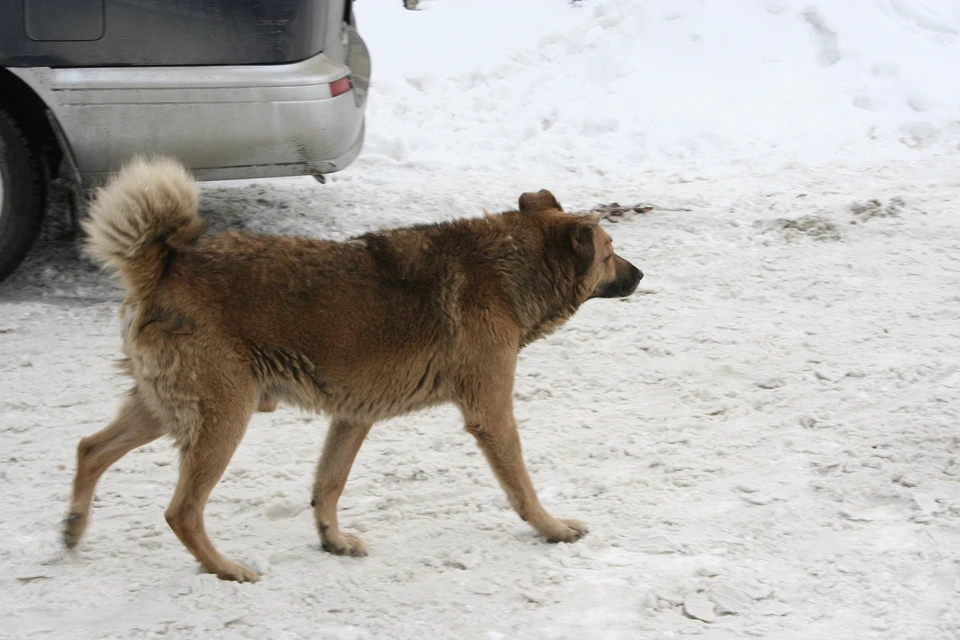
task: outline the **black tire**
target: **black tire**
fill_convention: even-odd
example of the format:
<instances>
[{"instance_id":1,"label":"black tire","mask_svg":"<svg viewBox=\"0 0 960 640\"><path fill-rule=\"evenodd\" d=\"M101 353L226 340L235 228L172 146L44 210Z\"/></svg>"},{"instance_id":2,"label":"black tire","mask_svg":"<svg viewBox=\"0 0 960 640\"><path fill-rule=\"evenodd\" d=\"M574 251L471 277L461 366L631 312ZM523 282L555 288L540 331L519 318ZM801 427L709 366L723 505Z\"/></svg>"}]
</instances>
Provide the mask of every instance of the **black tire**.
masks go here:
<instances>
[{"instance_id":1,"label":"black tire","mask_svg":"<svg viewBox=\"0 0 960 640\"><path fill-rule=\"evenodd\" d=\"M24 258L38 235L45 208L46 186L41 158L17 122L4 108L0 106L0 282L12 273Z\"/></svg>"}]
</instances>

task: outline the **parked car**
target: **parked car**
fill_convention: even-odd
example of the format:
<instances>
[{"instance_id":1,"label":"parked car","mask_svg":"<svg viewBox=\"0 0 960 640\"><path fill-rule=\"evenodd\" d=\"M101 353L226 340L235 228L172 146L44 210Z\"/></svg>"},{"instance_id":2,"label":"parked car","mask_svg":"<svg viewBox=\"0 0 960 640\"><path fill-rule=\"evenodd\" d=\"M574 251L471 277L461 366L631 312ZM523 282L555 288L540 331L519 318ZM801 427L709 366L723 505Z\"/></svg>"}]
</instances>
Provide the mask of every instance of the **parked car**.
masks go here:
<instances>
[{"instance_id":1,"label":"parked car","mask_svg":"<svg viewBox=\"0 0 960 640\"><path fill-rule=\"evenodd\" d=\"M347 167L359 153L364 139L364 112L370 72L369 53L357 30L350 0L0 0L0 281L16 268L35 239L52 185L63 185L74 197L100 182L136 152L175 154L202 180L312 175L318 178Z\"/></svg>"}]
</instances>

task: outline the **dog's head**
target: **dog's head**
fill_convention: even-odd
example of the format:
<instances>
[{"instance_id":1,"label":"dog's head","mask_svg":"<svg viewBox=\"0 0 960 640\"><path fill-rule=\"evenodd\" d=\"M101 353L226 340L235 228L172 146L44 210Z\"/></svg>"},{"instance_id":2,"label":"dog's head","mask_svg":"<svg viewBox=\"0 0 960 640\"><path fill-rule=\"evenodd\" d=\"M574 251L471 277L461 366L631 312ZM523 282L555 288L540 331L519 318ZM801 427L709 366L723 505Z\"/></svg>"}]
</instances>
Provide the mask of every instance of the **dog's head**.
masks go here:
<instances>
[{"instance_id":1,"label":"dog's head","mask_svg":"<svg viewBox=\"0 0 960 640\"><path fill-rule=\"evenodd\" d=\"M536 193L528 192L521 195L519 201L520 214L543 217L554 230L558 248L572 256L579 288L587 293L586 298L618 298L630 296L636 290L643 275L639 269L614 252L611 236L599 226L599 219L596 215L580 216L566 213L550 191L543 189Z\"/></svg>"}]
</instances>

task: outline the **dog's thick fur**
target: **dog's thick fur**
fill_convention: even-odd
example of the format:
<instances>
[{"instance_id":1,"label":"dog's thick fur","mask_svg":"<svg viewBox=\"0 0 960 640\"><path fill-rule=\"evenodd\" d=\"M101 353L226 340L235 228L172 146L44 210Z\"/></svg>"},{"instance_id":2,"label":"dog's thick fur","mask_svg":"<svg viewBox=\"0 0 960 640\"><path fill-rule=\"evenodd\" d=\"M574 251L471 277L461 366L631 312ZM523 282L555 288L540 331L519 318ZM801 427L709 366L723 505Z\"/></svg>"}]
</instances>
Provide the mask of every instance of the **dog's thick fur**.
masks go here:
<instances>
[{"instance_id":1,"label":"dog's thick fur","mask_svg":"<svg viewBox=\"0 0 960 640\"><path fill-rule=\"evenodd\" d=\"M518 514L548 540L571 542L588 532L584 523L554 518L541 506L525 468L512 407L513 380L520 348L557 328L591 297L625 297L633 292L643 274L615 253L596 218L566 214L549 191L522 194L516 212L367 234L345 242L227 232L205 236L197 210L200 191L188 172L173 159L139 159L130 162L96 197L86 229L92 258L119 274L128 293L121 312L125 367L136 383L111 425L80 442L71 508L63 529L65 545L73 548L84 531L96 482L104 471L127 452L167 434L181 450L179 483L165 516L169 525L206 571L228 580L253 581L258 574L221 556L204 532L203 512L208 496L224 471L255 409L270 410L280 401L332 417L316 473L312 504L323 547L336 554L365 555L363 542L338 527L336 505L360 446L374 422L441 403L455 403Z\"/></svg>"}]
</instances>

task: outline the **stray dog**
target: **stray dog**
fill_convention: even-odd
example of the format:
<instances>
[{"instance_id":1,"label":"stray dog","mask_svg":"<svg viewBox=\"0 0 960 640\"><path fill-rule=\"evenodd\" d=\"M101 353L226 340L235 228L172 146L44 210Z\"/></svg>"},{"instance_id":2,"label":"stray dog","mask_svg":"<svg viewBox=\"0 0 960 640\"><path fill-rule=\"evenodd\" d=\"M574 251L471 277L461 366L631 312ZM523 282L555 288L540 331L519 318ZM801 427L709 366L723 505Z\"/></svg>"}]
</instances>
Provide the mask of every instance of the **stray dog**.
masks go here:
<instances>
[{"instance_id":1,"label":"stray dog","mask_svg":"<svg viewBox=\"0 0 960 640\"><path fill-rule=\"evenodd\" d=\"M278 401L332 416L317 469L311 503L324 550L337 554L366 555L362 540L339 529L336 507L357 452L374 422L443 403L455 403L518 515L549 541L573 542L589 531L583 522L553 517L541 506L525 467L512 406L514 376L519 350L565 323L587 299L631 296L643 273L613 251L610 236L599 227L597 217L566 214L549 190L520 195L518 211L371 233L343 242L231 232L207 236L198 213L199 189L191 175L175 159L133 159L97 193L85 227L89 255L119 276L128 294L120 310L125 368L135 385L108 427L80 441L70 511L64 523L63 541L74 548L85 530L96 482L107 468L131 450L169 434L180 451L179 481L165 516L170 527L205 570L227 580L255 581L257 573L220 555L204 531L203 513L208 497L227 466L254 410L272 410Z\"/></svg>"}]
</instances>

